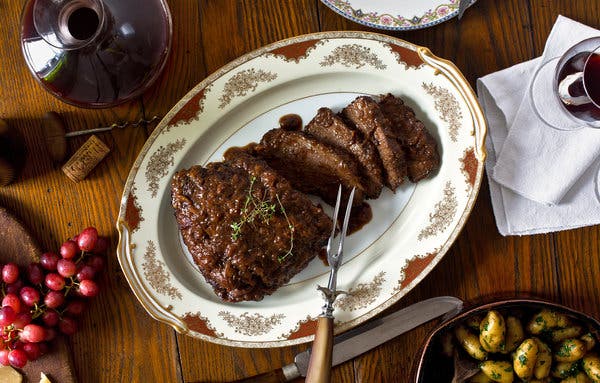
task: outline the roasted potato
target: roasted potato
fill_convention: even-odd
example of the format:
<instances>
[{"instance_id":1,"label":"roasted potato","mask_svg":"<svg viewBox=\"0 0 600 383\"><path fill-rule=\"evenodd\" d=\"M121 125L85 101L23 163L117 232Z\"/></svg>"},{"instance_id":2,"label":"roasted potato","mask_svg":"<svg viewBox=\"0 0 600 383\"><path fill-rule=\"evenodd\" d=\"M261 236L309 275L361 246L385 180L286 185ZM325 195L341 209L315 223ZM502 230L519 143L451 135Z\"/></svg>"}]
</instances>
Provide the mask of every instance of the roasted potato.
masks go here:
<instances>
[{"instance_id":1,"label":"roasted potato","mask_svg":"<svg viewBox=\"0 0 600 383\"><path fill-rule=\"evenodd\" d=\"M512 365L506 361L494 361L490 360L481 363L480 366L481 371L494 382L505 383L512 383L514 379L514 373Z\"/></svg>"},{"instance_id":2,"label":"roasted potato","mask_svg":"<svg viewBox=\"0 0 600 383\"><path fill-rule=\"evenodd\" d=\"M550 332L550 338L553 343L557 343L570 338L576 338L581 336L583 332L583 328L577 324L572 326L561 329L554 330Z\"/></svg>"},{"instance_id":3,"label":"roasted potato","mask_svg":"<svg viewBox=\"0 0 600 383\"><path fill-rule=\"evenodd\" d=\"M513 316L508 316L505 321L506 325L505 347L504 348L503 353L509 353L515 350L522 342L525 338L523 327L520 320Z\"/></svg>"},{"instance_id":4,"label":"roasted potato","mask_svg":"<svg viewBox=\"0 0 600 383\"><path fill-rule=\"evenodd\" d=\"M453 350L451 345L461 345L470 357L479 361L480 372L466 381L468 383L487 383L491 382L508 383L555 383L559 382L572 383L600 383L600 357L598 353L598 339L596 334L581 321L561 312L547 309L538 310L533 317L527 309L512 308L503 310L492 310L467 318L447 334L456 337L457 343L446 337L442 338L441 345L443 355L450 356Z\"/></svg>"},{"instance_id":5,"label":"roasted potato","mask_svg":"<svg viewBox=\"0 0 600 383\"><path fill-rule=\"evenodd\" d=\"M479 340L482 347L488 352L499 352L504 349L505 343L506 325L503 316L495 310L490 310L480 323L480 331Z\"/></svg>"},{"instance_id":6,"label":"roasted potato","mask_svg":"<svg viewBox=\"0 0 600 383\"><path fill-rule=\"evenodd\" d=\"M563 328L568 327L571 323L570 319L564 314L549 310L543 309L535 315L531 320L527 326L528 332L535 335L539 334L545 331L557 328Z\"/></svg>"},{"instance_id":7,"label":"roasted potato","mask_svg":"<svg viewBox=\"0 0 600 383\"><path fill-rule=\"evenodd\" d=\"M533 374L538 354L538 344L534 339L530 338L522 342L515 352L513 356L513 368L516 375L522 379L526 379L532 376Z\"/></svg>"},{"instance_id":8,"label":"roasted potato","mask_svg":"<svg viewBox=\"0 0 600 383\"><path fill-rule=\"evenodd\" d=\"M595 383L600 383L600 358L596 353L591 353L586 355L583 359L582 365L585 372L590 379Z\"/></svg>"},{"instance_id":9,"label":"roasted potato","mask_svg":"<svg viewBox=\"0 0 600 383\"><path fill-rule=\"evenodd\" d=\"M558 362L553 365L551 369L551 376L558 378L566 378L574 375L577 371L579 367L578 362Z\"/></svg>"},{"instance_id":10,"label":"roasted potato","mask_svg":"<svg viewBox=\"0 0 600 383\"><path fill-rule=\"evenodd\" d=\"M554 355L554 359L559 362L571 362L576 361L580 359L584 356L587 351L585 343L581 340L577 339L566 339L556 345L556 349Z\"/></svg>"},{"instance_id":11,"label":"roasted potato","mask_svg":"<svg viewBox=\"0 0 600 383\"><path fill-rule=\"evenodd\" d=\"M561 383L592 383L592 380L583 372L578 372L577 375L566 378L562 380L561 379Z\"/></svg>"},{"instance_id":12,"label":"roasted potato","mask_svg":"<svg viewBox=\"0 0 600 383\"><path fill-rule=\"evenodd\" d=\"M580 337L580 338L585 344L588 351L594 348L596 344L596 340L594 336L590 333L587 333Z\"/></svg>"},{"instance_id":13,"label":"roasted potato","mask_svg":"<svg viewBox=\"0 0 600 383\"><path fill-rule=\"evenodd\" d=\"M537 338L533 338L538 346L538 352L537 357L534 368L534 375L536 379L543 379L549 376L551 368L552 362L552 356L550 347L543 342Z\"/></svg>"},{"instance_id":14,"label":"roasted potato","mask_svg":"<svg viewBox=\"0 0 600 383\"><path fill-rule=\"evenodd\" d=\"M464 325L458 325L455 330L455 335L460 344L471 357L478 360L485 360L488 354L482 347L479 341L479 337L468 330Z\"/></svg>"},{"instance_id":15,"label":"roasted potato","mask_svg":"<svg viewBox=\"0 0 600 383\"><path fill-rule=\"evenodd\" d=\"M484 371L481 371L479 372L468 380L469 383L493 383L494 381L486 375L482 372Z\"/></svg>"}]
</instances>

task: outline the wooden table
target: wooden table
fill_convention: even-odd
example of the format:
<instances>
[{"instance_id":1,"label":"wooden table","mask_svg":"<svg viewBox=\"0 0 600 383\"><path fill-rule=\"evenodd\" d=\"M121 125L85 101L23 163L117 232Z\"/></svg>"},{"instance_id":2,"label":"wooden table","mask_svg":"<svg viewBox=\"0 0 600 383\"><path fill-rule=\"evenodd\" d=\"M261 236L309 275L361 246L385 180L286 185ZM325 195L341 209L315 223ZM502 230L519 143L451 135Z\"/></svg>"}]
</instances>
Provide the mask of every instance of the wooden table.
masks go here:
<instances>
[{"instance_id":1,"label":"wooden table","mask_svg":"<svg viewBox=\"0 0 600 383\"><path fill-rule=\"evenodd\" d=\"M26 223L45 249L56 250L62 241L91 224L112 240L107 271L102 278L103 289L82 320L79 332L70 341L77 378L81 382L159 382L226 381L264 372L291 362L295 354L305 349L307 345L273 349L244 349L221 346L180 335L169 326L153 320L136 300L119 268L114 252L117 240L115 226L121 193L130 168L149 133L148 129L130 128L100 135L111 149L110 155L82 182L74 184L49 159L40 133L42 115L51 109L63 114L69 131L95 127L101 124L165 114L185 93L209 74L236 57L274 41L311 32L333 30L369 30L337 15L317 0L276 1L272 0L169 0L174 26L173 47L163 74L154 86L139 99L115 108L100 110L83 110L62 103L44 91L28 72L19 47L20 14L24 1L10 0L0 2L0 33L4 42L0 47L0 116L23 133L30 152L24 171L14 184L0 189L0 205L10 209ZM487 182L484 182L476 205L458 240L437 267L393 309L436 295L453 295L468 300L495 294L530 294L560 302L600 318L600 228L592 227L545 235L504 238L498 234L493 217ZM460 21L455 19L424 30L390 34L430 48L437 56L453 60L473 86L478 77L532 58L541 54L547 36L557 16L562 14L594 27L600 27L600 8L596 0L527 1L523 0L479 0ZM404 381L414 359L417 346L434 324L427 324L333 370L334 382ZM71 153L84 142L84 137L69 141Z\"/></svg>"}]
</instances>

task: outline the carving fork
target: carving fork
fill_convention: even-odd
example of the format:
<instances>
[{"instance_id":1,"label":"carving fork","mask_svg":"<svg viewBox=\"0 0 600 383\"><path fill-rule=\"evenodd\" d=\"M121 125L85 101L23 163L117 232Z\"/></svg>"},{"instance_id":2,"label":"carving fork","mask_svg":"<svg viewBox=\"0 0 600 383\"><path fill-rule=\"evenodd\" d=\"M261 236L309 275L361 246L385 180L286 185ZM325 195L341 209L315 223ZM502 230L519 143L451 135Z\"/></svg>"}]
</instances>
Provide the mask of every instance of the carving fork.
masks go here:
<instances>
[{"instance_id":1,"label":"carving fork","mask_svg":"<svg viewBox=\"0 0 600 383\"><path fill-rule=\"evenodd\" d=\"M343 246L346 235L355 189L353 188L348 199L342 229L340 233L337 251L333 251L333 243L335 236L338 215L341 202L341 185L338 190L336 205L334 210L332 231L327 244L327 260L330 266L330 274L327 288L319 286L318 289L324 293L326 303L323 307L323 311L318 320L317 329L314 340L305 383L329 383L331 378L332 353L333 343L333 304L337 296L342 292L336 290L337 282L337 273L343 258Z\"/></svg>"}]
</instances>

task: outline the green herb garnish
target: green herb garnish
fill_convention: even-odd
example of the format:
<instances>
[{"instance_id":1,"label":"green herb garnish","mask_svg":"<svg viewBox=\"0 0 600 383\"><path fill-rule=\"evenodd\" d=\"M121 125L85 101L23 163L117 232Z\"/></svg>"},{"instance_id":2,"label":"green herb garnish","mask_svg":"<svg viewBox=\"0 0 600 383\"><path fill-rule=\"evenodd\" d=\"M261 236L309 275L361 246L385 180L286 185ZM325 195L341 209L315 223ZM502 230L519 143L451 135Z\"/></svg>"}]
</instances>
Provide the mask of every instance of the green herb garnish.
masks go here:
<instances>
[{"instance_id":1,"label":"green herb garnish","mask_svg":"<svg viewBox=\"0 0 600 383\"><path fill-rule=\"evenodd\" d=\"M239 239L242 233L242 228L247 224L251 225L257 220L268 225L273 216L277 210L277 205L266 200L266 190L261 199L254 198L253 192L253 188L257 178L253 175L250 180L250 184L243 207L241 211L241 219L231 224L232 231L231 238L235 241ZM287 225L290 232L290 246L286 253L278 257L278 261L281 262L291 255L294 245L294 227L290 221L277 193L276 196L280 211L286 219Z\"/></svg>"},{"instance_id":2,"label":"green herb garnish","mask_svg":"<svg viewBox=\"0 0 600 383\"><path fill-rule=\"evenodd\" d=\"M280 207L280 209L285 218L288 225L288 229L290 230L290 246L288 250L283 256L279 256L278 258L279 262L281 262L290 255L292 255L292 252L294 244L294 226L292 225L280 200L279 195L275 194Z\"/></svg>"},{"instance_id":3,"label":"green herb garnish","mask_svg":"<svg viewBox=\"0 0 600 383\"><path fill-rule=\"evenodd\" d=\"M264 223L268 225L270 220L275 212L276 205L264 200L265 196L263 196L261 200L256 199L252 193L253 187L257 177L252 176L250 180L250 185L244 204L244 206L241 211L241 219L231 224L232 232L232 239L235 241L240 237L242 228L245 224L249 223L252 224L257 217Z\"/></svg>"}]
</instances>

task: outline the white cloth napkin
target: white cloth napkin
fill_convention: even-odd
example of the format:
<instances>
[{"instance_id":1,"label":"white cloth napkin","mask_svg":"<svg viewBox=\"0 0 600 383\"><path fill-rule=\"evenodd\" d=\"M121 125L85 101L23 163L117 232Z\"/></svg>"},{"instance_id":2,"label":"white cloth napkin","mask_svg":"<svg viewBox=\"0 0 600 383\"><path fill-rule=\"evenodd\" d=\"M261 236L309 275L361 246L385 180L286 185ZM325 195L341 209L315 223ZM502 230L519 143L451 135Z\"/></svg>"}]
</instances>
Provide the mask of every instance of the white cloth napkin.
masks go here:
<instances>
[{"instance_id":1,"label":"white cloth napkin","mask_svg":"<svg viewBox=\"0 0 600 383\"><path fill-rule=\"evenodd\" d=\"M489 129L486 144L488 154L486 165L494 214L501 235L521 235L543 233L592 225L600 223L600 203L597 197L597 179L600 163L597 159L600 148L600 131L588 129L564 132L553 129L534 118L529 106L527 79L531 79L542 60L538 58L486 76L477 81L477 88L480 101L486 115ZM573 44L592 35L600 35L597 31L559 15L545 49L550 57L556 56ZM567 151L560 146L571 146L571 153L576 152L576 158L565 158ZM498 183L496 171L502 168L506 178L499 177L503 184ZM558 41L565 45L561 50L553 44ZM589 149L585 159L581 160L580 153ZM524 195L535 198L542 203L524 197ZM543 190L551 188L555 191ZM559 200L558 204L550 204Z\"/></svg>"},{"instance_id":2,"label":"white cloth napkin","mask_svg":"<svg viewBox=\"0 0 600 383\"><path fill-rule=\"evenodd\" d=\"M537 117L532 107L529 92L529 86L533 76L533 72L524 77L508 70L505 74L505 81L517 80L520 93L518 110L513 121L509 121L509 131L504 144L497 153L497 161L491 176L500 184L529 199L549 205L558 204L600 154L600 129L583 128L578 130L562 131L550 127ZM580 41L591 37L600 36L600 31L594 29L562 16L559 16L547 40L541 63L549 59L560 56L570 47ZM516 98L516 95L510 94L507 97ZM486 82L484 77L482 80L484 87ZM550 93L547 97L554 97ZM562 109L555 112L562 113ZM510 114L515 113L511 109Z\"/></svg>"}]
</instances>

